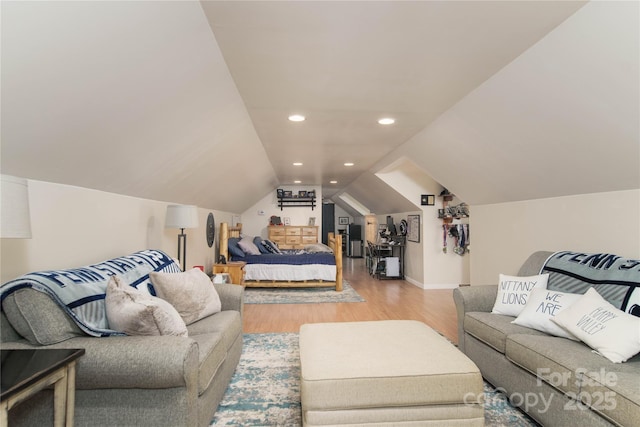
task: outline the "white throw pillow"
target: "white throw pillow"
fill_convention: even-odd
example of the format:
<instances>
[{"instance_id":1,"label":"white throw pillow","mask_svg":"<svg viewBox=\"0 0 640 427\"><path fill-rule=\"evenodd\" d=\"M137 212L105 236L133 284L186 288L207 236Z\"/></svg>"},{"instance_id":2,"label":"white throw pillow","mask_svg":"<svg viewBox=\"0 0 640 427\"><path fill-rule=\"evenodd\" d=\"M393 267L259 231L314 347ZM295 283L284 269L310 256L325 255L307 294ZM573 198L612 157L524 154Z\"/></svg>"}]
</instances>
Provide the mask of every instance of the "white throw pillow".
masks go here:
<instances>
[{"instance_id":1,"label":"white throw pillow","mask_svg":"<svg viewBox=\"0 0 640 427\"><path fill-rule=\"evenodd\" d=\"M546 289L549 274L522 277L499 274L498 293L491 313L506 315L516 317L521 313L527 303L530 292L535 288L540 289Z\"/></svg>"},{"instance_id":2,"label":"white throw pillow","mask_svg":"<svg viewBox=\"0 0 640 427\"><path fill-rule=\"evenodd\" d=\"M564 328L600 354L615 363L624 362L640 352L640 318L624 312L615 307L604 299L594 288L590 288L580 299L553 318L554 322Z\"/></svg>"},{"instance_id":3,"label":"white throw pillow","mask_svg":"<svg viewBox=\"0 0 640 427\"><path fill-rule=\"evenodd\" d=\"M552 318L583 296L582 295L534 288L528 299L526 306L520 314L512 323L541 331L556 336L576 340L578 339L553 322Z\"/></svg>"},{"instance_id":4,"label":"white throw pillow","mask_svg":"<svg viewBox=\"0 0 640 427\"><path fill-rule=\"evenodd\" d=\"M174 306L187 325L203 318L221 311L221 301L213 285L211 279L197 267L182 273L169 273L153 272L148 274L158 296L167 301Z\"/></svg>"},{"instance_id":5,"label":"white throw pillow","mask_svg":"<svg viewBox=\"0 0 640 427\"><path fill-rule=\"evenodd\" d=\"M244 237L238 242L238 246L242 249L245 254L252 255L261 255L261 252L260 252L258 247L254 244L253 239L254 238L248 237Z\"/></svg>"},{"instance_id":6,"label":"white throw pillow","mask_svg":"<svg viewBox=\"0 0 640 427\"><path fill-rule=\"evenodd\" d=\"M166 335L187 336L188 332L184 321L174 307L164 300L144 293L126 283L119 276L112 276L107 285L105 301L107 318L111 329L131 335Z\"/></svg>"}]
</instances>

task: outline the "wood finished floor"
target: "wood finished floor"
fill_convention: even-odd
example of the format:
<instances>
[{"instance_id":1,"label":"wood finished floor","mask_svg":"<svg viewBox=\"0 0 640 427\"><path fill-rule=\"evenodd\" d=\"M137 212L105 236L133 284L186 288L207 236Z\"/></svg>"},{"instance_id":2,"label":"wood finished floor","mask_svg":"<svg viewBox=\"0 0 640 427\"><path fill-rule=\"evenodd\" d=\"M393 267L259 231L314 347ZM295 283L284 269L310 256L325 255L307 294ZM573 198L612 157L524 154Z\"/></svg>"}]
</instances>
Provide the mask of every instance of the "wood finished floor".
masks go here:
<instances>
[{"instance_id":1,"label":"wood finished floor","mask_svg":"<svg viewBox=\"0 0 640 427\"><path fill-rule=\"evenodd\" d=\"M244 321L244 333L297 332L303 323L364 321L375 320L418 320L425 323L457 344L457 322L454 302L451 289L441 290L424 290L405 281L395 280L377 280L368 274L365 265L364 259L344 258L344 277L349 283L366 301L362 303L281 304L245 304Z\"/></svg>"}]
</instances>

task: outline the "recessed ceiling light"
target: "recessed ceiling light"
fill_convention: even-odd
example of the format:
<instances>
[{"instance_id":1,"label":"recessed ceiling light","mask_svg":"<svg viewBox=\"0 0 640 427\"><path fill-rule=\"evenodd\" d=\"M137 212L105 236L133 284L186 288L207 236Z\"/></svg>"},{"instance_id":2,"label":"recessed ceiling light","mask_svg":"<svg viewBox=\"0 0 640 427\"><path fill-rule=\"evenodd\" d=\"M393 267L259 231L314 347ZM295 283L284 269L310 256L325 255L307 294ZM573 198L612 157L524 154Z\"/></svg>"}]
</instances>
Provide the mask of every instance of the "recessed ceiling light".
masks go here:
<instances>
[{"instance_id":1,"label":"recessed ceiling light","mask_svg":"<svg viewBox=\"0 0 640 427\"><path fill-rule=\"evenodd\" d=\"M337 184L338 181L334 180L330 181L330 184Z\"/></svg>"},{"instance_id":2,"label":"recessed ceiling light","mask_svg":"<svg viewBox=\"0 0 640 427\"><path fill-rule=\"evenodd\" d=\"M394 123L395 123L395 119L391 118L382 118L378 120L378 123L382 125L390 125Z\"/></svg>"},{"instance_id":3,"label":"recessed ceiling light","mask_svg":"<svg viewBox=\"0 0 640 427\"><path fill-rule=\"evenodd\" d=\"M350 162L346 162L345 164L344 162L344 166L351 167L349 166L354 166L354 163Z\"/></svg>"},{"instance_id":4,"label":"recessed ceiling light","mask_svg":"<svg viewBox=\"0 0 640 427\"><path fill-rule=\"evenodd\" d=\"M302 182L299 180L294 180L295 185L296 184L300 184Z\"/></svg>"},{"instance_id":5,"label":"recessed ceiling light","mask_svg":"<svg viewBox=\"0 0 640 427\"><path fill-rule=\"evenodd\" d=\"M291 121L296 122L300 122L305 120L305 116L297 114L293 114L295 115L291 115L287 118Z\"/></svg>"},{"instance_id":6,"label":"recessed ceiling light","mask_svg":"<svg viewBox=\"0 0 640 427\"><path fill-rule=\"evenodd\" d=\"M296 166L301 166L304 164L301 162L294 162L293 165Z\"/></svg>"}]
</instances>

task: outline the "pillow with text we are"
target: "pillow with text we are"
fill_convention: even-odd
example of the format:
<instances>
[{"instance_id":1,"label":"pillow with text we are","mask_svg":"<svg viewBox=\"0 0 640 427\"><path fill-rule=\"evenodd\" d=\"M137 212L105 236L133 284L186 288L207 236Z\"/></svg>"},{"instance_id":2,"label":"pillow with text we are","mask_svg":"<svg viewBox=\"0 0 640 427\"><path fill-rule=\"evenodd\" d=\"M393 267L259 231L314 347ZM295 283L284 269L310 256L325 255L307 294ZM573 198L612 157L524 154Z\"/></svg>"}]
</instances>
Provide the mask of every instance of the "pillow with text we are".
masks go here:
<instances>
[{"instance_id":1,"label":"pillow with text we are","mask_svg":"<svg viewBox=\"0 0 640 427\"><path fill-rule=\"evenodd\" d=\"M567 293L556 291L535 288L529 296L528 301L524 309L515 320L510 323L531 328L556 336L575 340L579 340L551 320L563 310L583 296L581 294Z\"/></svg>"},{"instance_id":2,"label":"pillow with text we are","mask_svg":"<svg viewBox=\"0 0 640 427\"><path fill-rule=\"evenodd\" d=\"M529 295L534 288L539 289L546 289L548 280L549 274L544 274L533 276L528 276L522 277L499 274L498 290L492 313L506 315L516 317L522 312L528 300Z\"/></svg>"}]
</instances>

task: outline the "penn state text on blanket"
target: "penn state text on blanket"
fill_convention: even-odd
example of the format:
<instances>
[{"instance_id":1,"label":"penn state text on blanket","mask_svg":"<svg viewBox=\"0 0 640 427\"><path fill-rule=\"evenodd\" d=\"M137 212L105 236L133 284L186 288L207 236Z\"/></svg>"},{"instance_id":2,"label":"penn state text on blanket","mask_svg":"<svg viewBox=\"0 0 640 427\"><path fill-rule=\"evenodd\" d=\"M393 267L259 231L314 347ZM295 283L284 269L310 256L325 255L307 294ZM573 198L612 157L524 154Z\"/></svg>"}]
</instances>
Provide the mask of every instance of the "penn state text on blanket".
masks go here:
<instances>
[{"instance_id":1,"label":"penn state text on blanket","mask_svg":"<svg viewBox=\"0 0 640 427\"><path fill-rule=\"evenodd\" d=\"M591 287L595 288L602 297L621 310L640 317L640 261L606 253L587 253L562 251L555 253L548 258L542 268L540 273L549 273L549 277L547 289L565 292L583 294Z\"/></svg>"},{"instance_id":2,"label":"penn state text on blanket","mask_svg":"<svg viewBox=\"0 0 640 427\"><path fill-rule=\"evenodd\" d=\"M110 276L119 275L126 283L144 292L155 296L155 291L149 279L149 273L154 271L167 272L181 272L179 266L164 252L157 250L145 250L125 256L104 261L100 263L74 269L41 271L29 273L2 285L0 289L0 301L13 292L20 289L29 288L46 293L52 297L65 312L69 314L83 331L89 335L99 337L123 334L109 328L106 312L105 301L106 289Z\"/></svg>"}]
</instances>

